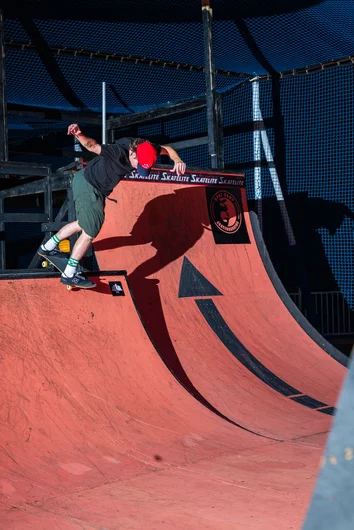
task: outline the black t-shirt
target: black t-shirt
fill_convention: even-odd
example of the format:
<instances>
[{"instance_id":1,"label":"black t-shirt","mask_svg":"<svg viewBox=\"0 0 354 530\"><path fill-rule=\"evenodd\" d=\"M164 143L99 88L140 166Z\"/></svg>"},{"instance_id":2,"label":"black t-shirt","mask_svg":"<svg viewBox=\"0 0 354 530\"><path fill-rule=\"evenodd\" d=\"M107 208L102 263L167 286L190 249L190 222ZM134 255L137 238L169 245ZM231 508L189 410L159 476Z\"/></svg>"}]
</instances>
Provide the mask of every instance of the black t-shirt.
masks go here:
<instances>
[{"instance_id":1,"label":"black t-shirt","mask_svg":"<svg viewBox=\"0 0 354 530\"><path fill-rule=\"evenodd\" d=\"M116 185L120 182L121 178L130 173L133 169L129 159L129 147L134 139L125 137L117 140L114 144L106 144L101 146L101 154L97 156L87 164L84 174L87 181L105 196L110 195ZM161 148L160 146L153 144L157 151L157 154L160 154Z\"/></svg>"}]
</instances>

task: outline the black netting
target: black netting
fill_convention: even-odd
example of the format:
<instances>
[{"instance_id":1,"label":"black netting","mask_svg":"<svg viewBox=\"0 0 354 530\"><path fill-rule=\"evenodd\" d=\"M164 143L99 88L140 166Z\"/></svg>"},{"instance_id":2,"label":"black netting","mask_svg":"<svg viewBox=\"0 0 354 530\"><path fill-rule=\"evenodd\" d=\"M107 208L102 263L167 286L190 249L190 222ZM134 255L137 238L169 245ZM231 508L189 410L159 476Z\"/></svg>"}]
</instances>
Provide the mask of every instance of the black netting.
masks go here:
<instances>
[{"instance_id":1,"label":"black netting","mask_svg":"<svg viewBox=\"0 0 354 530\"><path fill-rule=\"evenodd\" d=\"M198 66L204 66L203 28L201 23L187 23L182 25L164 24L148 24L143 32L140 24L134 23L121 23L69 21L40 20L36 22L43 36L50 44L54 45L105 51L111 53L128 54L151 58L157 58L170 61L180 61ZM194 44L188 47L184 45L188 41Z\"/></svg>"},{"instance_id":2,"label":"black netting","mask_svg":"<svg viewBox=\"0 0 354 530\"><path fill-rule=\"evenodd\" d=\"M45 119L36 117L30 117L9 115L8 120L8 132L10 148L14 145L18 144L29 138L33 138L55 132L65 132L69 124L69 122Z\"/></svg>"},{"instance_id":3,"label":"black netting","mask_svg":"<svg viewBox=\"0 0 354 530\"><path fill-rule=\"evenodd\" d=\"M44 165L50 165L53 172L60 168L65 166L73 162L73 158L66 157L62 156L44 155L36 153L14 153L11 157L11 161L15 162L19 162Z\"/></svg>"},{"instance_id":4,"label":"black netting","mask_svg":"<svg viewBox=\"0 0 354 530\"><path fill-rule=\"evenodd\" d=\"M61 94L53 82L36 52L28 51L7 50L6 55L6 62L7 98L9 103L24 104L32 106L39 106L70 110L75 110Z\"/></svg>"},{"instance_id":5,"label":"black netting","mask_svg":"<svg viewBox=\"0 0 354 530\"><path fill-rule=\"evenodd\" d=\"M182 137L190 135L198 135L201 133L206 133L207 129L207 122L206 109L198 112L184 117L179 119L174 119L166 122L164 130L167 135L171 138Z\"/></svg>"},{"instance_id":6,"label":"black netting","mask_svg":"<svg viewBox=\"0 0 354 530\"><path fill-rule=\"evenodd\" d=\"M156 68L141 65L139 66L89 60L79 58L59 57L58 64L67 72L66 77L77 95L91 110L101 111L101 85L103 80L107 82L107 106L108 112L119 113L128 113L127 109L118 101L109 85L113 85L127 106L137 112L201 95L205 92L205 78L203 72L188 72L180 70ZM219 79L218 75L217 84L219 89L230 87L230 78Z\"/></svg>"},{"instance_id":7,"label":"black netting","mask_svg":"<svg viewBox=\"0 0 354 530\"><path fill-rule=\"evenodd\" d=\"M149 66L142 64L126 64L111 60L99 60L95 58L70 57L56 54L55 60L65 80L82 103L90 110L101 111L101 91L102 81L107 82L107 112L122 114L132 111L137 112L165 104L199 96L205 93L205 76L203 71L187 71L177 68L168 68ZM187 24L177 29L173 24L165 27L151 23L142 34L141 26L132 24L116 24L104 22L50 21L34 21L49 46L82 48L110 53L115 53L183 63L199 67L204 65L203 36L202 24ZM63 91L56 85L36 52L28 49L14 50L10 48L6 53L7 95L9 103L25 103L34 106L41 106L69 110L73 108L71 103L63 96ZM25 43L30 40L18 22L10 20L5 23L5 41L18 40ZM216 75L216 86L219 91L229 90L239 82L239 78L220 75ZM185 47L188 40L192 46Z\"/></svg>"},{"instance_id":8,"label":"black netting","mask_svg":"<svg viewBox=\"0 0 354 530\"><path fill-rule=\"evenodd\" d=\"M256 48L277 71L281 71L319 63L353 54L354 11L354 3L350 1L337 1L327 0L309 8L290 13L276 15L266 18L254 18L245 20L247 27L256 45L254 52L258 53ZM252 69L248 67L247 72L252 73ZM258 68L257 72L262 73ZM267 71L263 67L263 72Z\"/></svg>"},{"instance_id":9,"label":"black netting","mask_svg":"<svg viewBox=\"0 0 354 530\"><path fill-rule=\"evenodd\" d=\"M276 110L273 103L272 81L259 82L261 116L265 119L267 136L291 217L296 238L301 250L309 264L311 283L313 290L341 290L350 306L354 309L354 297L352 285L354 266L352 258L354 247L353 235L354 211L353 184L354 162L353 144L354 114L351 97L354 72L354 66L346 66L310 75L285 78L280 83L280 106L284 125L282 139L283 151L276 151L275 118ZM247 181L247 191L249 199L255 199L255 171L257 157L255 152L254 133L252 129L225 137L224 142L225 163L230 166L235 165L244 169ZM272 227L266 232L269 248L275 247L280 252L276 237L281 238L281 228L272 226L277 218L275 199L275 191L263 146L261 151L261 196L265 204L265 226ZM246 124L252 122L252 82L223 97L223 112L229 129L232 124ZM280 161L282 157L285 161L285 168L282 173ZM287 261L279 257L284 267Z\"/></svg>"},{"instance_id":10,"label":"black netting","mask_svg":"<svg viewBox=\"0 0 354 530\"><path fill-rule=\"evenodd\" d=\"M254 108L253 82L240 85L245 76L216 74L216 87L222 98L224 133L224 155L227 168L243 169L246 176L248 198L252 201L258 193L263 199L264 235L285 285L293 285L289 278L292 265L277 204L270 168L275 168L281 184L299 247L305 256L313 290L341 290L350 306L354 309L354 297L352 288L353 266L353 113L352 101L353 67L348 58L348 66L326 69L316 74L281 78L278 88L271 80L259 82L260 110L274 163L267 162L264 147L255 153ZM13 15L5 21L7 97L10 104L44 107L66 111L75 110L71 91L87 110L101 112L101 83L107 82L107 114L126 115L205 95L203 32L200 0L137 1L133 9L129 1L88 0L54 3L29 0L20 15L8 6L7 11ZM213 0L214 20L213 24L215 67L232 73L243 72L252 77L275 71L291 70L349 56L354 51L354 1L279 0L249 1ZM117 132L116 136L137 135L168 143L207 136L206 110L182 116L133 126ZM10 145L18 147L23 140L56 132L58 148L74 147L65 135L68 122L10 115L8 120ZM54 61L49 67L34 48L29 48L32 39L15 17L29 13L49 48L73 48L70 57L52 50ZM207 145L197 147L181 149L180 153L188 165L210 167ZM74 55L82 49L136 57L136 64ZM12 159L53 163L54 168L65 165L70 159L13 153ZM86 132L100 139L100 127L90 128L81 122ZM160 61L158 66L142 64L144 58ZM260 180L260 187L255 187L255 174ZM187 71L180 65L190 65ZM163 68L163 61L171 63Z\"/></svg>"},{"instance_id":11,"label":"black netting","mask_svg":"<svg viewBox=\"0 0 354 530\"><path fill-rule=\"evenodd\" d=\"M206 162L209 158L208 151L208 146L206 145L191 148L179 149L178 151L182 159L185 161L187 165L197 167L206 167Z\"/></svg>"},{"instance_id":12,"label":"black netting","mask_svg":"<svg viewBox=\"0 0 354 530\"><path fill-rule=\"evenodd\" d=\"M282 85L282 97L285 122L287 169L287 185L289 193L294 194L306 192L306 202L307 226L303 224L304 229L315 231L321 239L326 256L339 286L354 310L354 297L352 282L354 272L353 251L354 204L353 185L354 162L353 143L354 111L351 99L354 74L354 66L348 66L305 77L283 80Z\"/></svg>"}]
</instances>

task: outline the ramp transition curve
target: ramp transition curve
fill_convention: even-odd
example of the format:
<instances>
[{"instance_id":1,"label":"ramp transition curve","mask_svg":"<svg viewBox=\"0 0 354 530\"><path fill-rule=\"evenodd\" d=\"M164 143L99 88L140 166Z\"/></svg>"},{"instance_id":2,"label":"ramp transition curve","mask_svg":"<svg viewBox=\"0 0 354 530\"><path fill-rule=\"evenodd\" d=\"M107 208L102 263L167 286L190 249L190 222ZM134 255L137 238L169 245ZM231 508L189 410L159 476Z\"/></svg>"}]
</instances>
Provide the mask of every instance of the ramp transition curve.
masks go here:
<instances>
[{"instance_id":1,"label":"ramp transition curve","mask_svg":"<svg viewBox=\"0 0 354 530\"><path fill-rule=\"evenodd\" d=\"M173 529L223 529L280 530L301 528L318 471L318 466L345 371L343 358L301 321L294 309L293 315L279 285L275 287L265 267L266 255L255 224L253 230L243 188L207 188L200 186L122 182L115 193L119 204L108 202L104 228L94 246L100 270L128 269L128 277L99 275L97 290L67 293L55 278L7 279L0 282L1 412L0 471L0 527L6 529ZM235 215L230 224L240 226L236 232L223 232L217 210L221 198ZM125 296L113 296L109 284L120 281Z\"/></svg>"}]
</instances>

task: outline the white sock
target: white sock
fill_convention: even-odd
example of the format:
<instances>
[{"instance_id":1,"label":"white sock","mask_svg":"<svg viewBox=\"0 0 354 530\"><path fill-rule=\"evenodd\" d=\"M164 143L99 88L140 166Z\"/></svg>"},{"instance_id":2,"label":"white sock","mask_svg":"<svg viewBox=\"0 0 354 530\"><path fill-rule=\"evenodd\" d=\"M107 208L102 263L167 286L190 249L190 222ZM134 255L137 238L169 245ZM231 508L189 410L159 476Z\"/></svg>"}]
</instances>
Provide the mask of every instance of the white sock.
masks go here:
<instances>
[{"instance_id":1,"label":"white sock","mask_svg":"<svg viewBox=\"0 0 354 530\"><path fill-rule=\"evenodd\" d=\"M41 245L42 250L46 250L49 251L54 250L59 243L60 243L60 239L56 236L58 235L54 235L43 245Z\"/></svg>"},{"instance_id":2,"label":"white sock","mask_svg":"<svg viewBox=\"0 0 354 530\"><path fill-rule=\"evenodd\" d=\"M67 277L73 277L76 272L79 261L75 259L71 258L70 258L64 271L63 275Z\"/></svg>"}]
</instances>

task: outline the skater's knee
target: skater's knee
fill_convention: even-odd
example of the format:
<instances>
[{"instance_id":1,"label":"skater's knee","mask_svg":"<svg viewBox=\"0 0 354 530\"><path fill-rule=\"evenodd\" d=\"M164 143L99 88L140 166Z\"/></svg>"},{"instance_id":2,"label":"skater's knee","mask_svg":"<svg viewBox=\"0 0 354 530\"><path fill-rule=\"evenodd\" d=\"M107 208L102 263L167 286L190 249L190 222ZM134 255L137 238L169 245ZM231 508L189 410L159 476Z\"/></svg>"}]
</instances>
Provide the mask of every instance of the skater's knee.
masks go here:
<instances>
[{"instance_id":1,"label":"skater's knee","mask_svg":"<svg viewBox=\"0 0 354 530\"><path fill-rule=\"evenodd\" d=\"M83 229L80 237L87 242L91 243L93 241L94 237L88 234L87 234Z\"/></svg>"}]
</instances>

